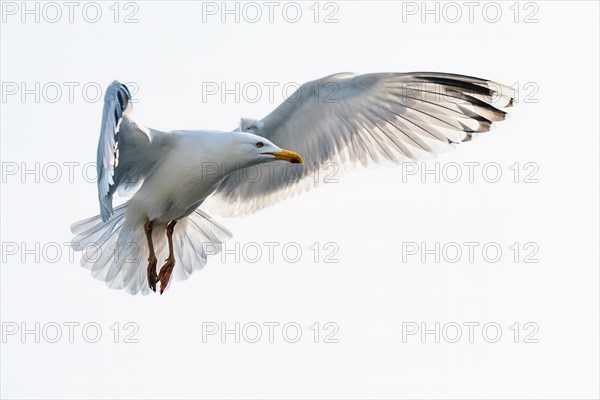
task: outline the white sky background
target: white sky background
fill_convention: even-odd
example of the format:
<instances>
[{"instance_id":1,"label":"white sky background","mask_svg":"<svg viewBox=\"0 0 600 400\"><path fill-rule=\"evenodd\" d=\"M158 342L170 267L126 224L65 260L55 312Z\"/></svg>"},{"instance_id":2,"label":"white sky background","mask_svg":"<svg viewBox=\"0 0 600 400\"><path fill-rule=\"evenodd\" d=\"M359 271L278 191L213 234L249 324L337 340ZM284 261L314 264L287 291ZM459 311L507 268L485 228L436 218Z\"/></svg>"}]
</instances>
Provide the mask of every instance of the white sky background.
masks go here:
<instances>
[{"instance_id":1,"label":"white sky background","mask_svg":"<svg viewBox=\"0 0 600 400\"><path fill-rule=\"evenodd\" d=\"M67 8L61 3L62 19L56 23L4 13L1 31L2 258L0 307L3 333L0 392L3 398L324 397L594 398L598 396L598 37L598 3L590 2L519 3L518 23L510 3L501 3L502 16L496 24L485 20L481 2L469 23L468 8L459 2L463 17L455 24L429 16L403 14L403 2L338 2L337 23L314 23L310 3L303 3L300 22L287 23L278 7L270 24L262 1L263 18L258 24L204 15L200 2L136 2L138 23L114 23L110 3L102 4L102 17L96 24L84 21L81 2L69 24ZM402 168L360 171L247 218L220 219L235 235L227 249L258 243L263 253L259 263L231 255L210 257L207 267L184 282L176 282L164 296L133 297L107 288L68 258L69 224L98 213L96 185L83 178L82 165L94 161L103 103L84 99L81 89L87 82L105 87L114 79L138 84L134 118L156 129L233 129L241 116L263 117L282 100L281 86L344 71L367 72L416 70L452 72L488 78L510 85L518 83L520 102L494 131L437 158L440 167L456 161L466 174L465 162L498 163L503 175L498 183L486 182L479 167L471 184L464 176L458 183L403 175ZM405 254L403 244L414 242L432 248L437 244L479 242L473 263L465 253L457 263ZM201 97L205 83L259 83L265 91L256 103L217 96ZM263 336L257 343L216 335L202 341L206 322L263 325ZM460 324L463 335L458 343L403 335L409 324ZM63 177L53 184L43 175L6 175L13 166L33 168L36 162L61 164ZM32 87L57 82L64 91L54 104L54 91L40 97L6 94L7 83ZM13 326L34 328L37 321L48 329L36 344L34 335L5 335ZM486 262L480 251L485 243L495 243L504 251L498 263ZM303 328L298 343L287 343L280 328L291 321ZM86 342L80 326L92 322L103 328L98 343ZM286 262L280 248L291 241L303 250L297 263ZM488 343L480 329L488 322L503 328L498 343ZM41 249L58 242L63 254L25 254L38 243ZM337 263L326 263L324 245L331 241L338 247ZM137 324L136 343L123 343L126 322ZM336 343L324 343L326 322L337 324ZM535 183L524 183L527 163L538 167ZM269 343L265 322L278 322L273 343ZM270 101L264 82L277 82L276 98ZM270 263L265 242L280 242ZM62 338L53 344L53 322L62 326ZM465 322L479 323L471 344ZM524 257L537 245L536 263L524 263ZM78 82L71 102L64 82ZM66 323L79 322L71 344ZM71 183L64 162L77 162ZM521 173L516 184L510 166L519 162ZM121 325L117 344L110 329L116 321ZM312 324L320 323L319 343L314 343ZM525 17L536 9L537 23L523 23ZM315 262L310 246L317 241L321 250ZM537 325L536 343L523 343ZM521 248L517 262L510 247L517 241ZM120 7L119 20L135 9ZM514 324L518 322L520 335L515 344Z\"/></svg>"}]
</instances>

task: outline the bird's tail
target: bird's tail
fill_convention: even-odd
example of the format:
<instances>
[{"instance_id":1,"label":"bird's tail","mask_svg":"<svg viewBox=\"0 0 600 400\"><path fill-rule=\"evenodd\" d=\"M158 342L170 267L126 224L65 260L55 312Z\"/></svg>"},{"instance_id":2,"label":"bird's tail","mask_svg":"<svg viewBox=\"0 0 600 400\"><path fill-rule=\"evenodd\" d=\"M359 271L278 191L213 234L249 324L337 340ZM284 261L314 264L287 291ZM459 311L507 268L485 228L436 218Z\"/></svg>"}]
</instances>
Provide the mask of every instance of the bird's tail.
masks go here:
<instances>
[{"instance_id":1,"label":"bird's tail","mask_svg":"<svg viewBox=\"0 0 600 400\"><path fill-rule=\"evenodd\" d=\"M103 222L101 216L96 216L71 224L71 230L75 237L72 245L75 251L82 251L81 266L91 271L93 277L103 281L112 289L124 290L131 294L141 293L145 295L150 293L147 278L148 245L142 223L134 229L122 229L126 219L126 204L115 208L114 213L108 221ZM230 232L204 212L197 210L178 222L174 230L173 239L176 264L172 275L175 280L185 280L194 272L203 268L207 261L207 256L219 253L224 242L232 237ZM159 263L157 267L161 267L160 261L166 259L167 253L165 226L153 226L153 243Z\"/></svg>"}]
</instances>

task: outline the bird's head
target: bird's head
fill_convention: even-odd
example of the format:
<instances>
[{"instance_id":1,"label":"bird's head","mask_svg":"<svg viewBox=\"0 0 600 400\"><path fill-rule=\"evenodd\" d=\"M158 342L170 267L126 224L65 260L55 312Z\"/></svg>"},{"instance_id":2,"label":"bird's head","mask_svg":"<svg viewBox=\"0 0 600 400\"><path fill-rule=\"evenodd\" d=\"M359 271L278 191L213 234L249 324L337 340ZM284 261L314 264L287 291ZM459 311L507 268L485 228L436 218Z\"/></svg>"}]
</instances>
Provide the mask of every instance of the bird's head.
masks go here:
<instances>
[{"instance_id":1,"label":"bird's head","mask_svg":"<svg viewBox=\"0 0 600 400\"><path fill-rule=\"evenodd\" d=\"M255 165L277 160L281 160L291 163L300 164L304 163L303 159L299 154L292 151L286 150L279 147L267 139L249 132L234 132L231 134L235 135L235 142L239 159L247 166Z\"/></svg>"}]
</instances>

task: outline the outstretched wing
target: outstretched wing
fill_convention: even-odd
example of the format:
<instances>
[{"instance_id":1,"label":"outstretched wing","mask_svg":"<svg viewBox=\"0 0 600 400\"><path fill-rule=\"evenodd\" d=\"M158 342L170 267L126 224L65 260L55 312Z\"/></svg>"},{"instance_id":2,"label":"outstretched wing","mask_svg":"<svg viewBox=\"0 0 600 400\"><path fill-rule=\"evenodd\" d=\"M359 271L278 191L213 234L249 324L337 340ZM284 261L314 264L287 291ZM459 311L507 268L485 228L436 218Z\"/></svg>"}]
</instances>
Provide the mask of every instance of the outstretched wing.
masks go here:
<instances>
[{"instance_id":1,"label":"outstretched wing","mask_svg":"<svg viewBox=\"0 0 600 400\"><path fill-rule=\"evenodd\" d=\"M327 171L346 170L371 164L394 164L407 160L413 160L450 148L454 144L470 140L475 133L487 132L495 121L503 120L506 114L501 108L510 107L513 102L509 88L488 80L455 74L416 72L412 73L382 73L358 75L349 73L338 74L304 84L289 98L264 119L254 122L243 119L241 129L261 135L279 146L299 153L305 159L305 164L268 163L235 172L226 178L215 192L212 202L220 213L227 215L239 215L254 212L288 197L318 185Z\"/></svg>"},{"instance_id":2,"label":"outstretched wing","mask_svg":"<svg viewBox=\"0 0 600 400\"><path fill-rule=\"evenodd\" d=\"M114 194L118 189L120 194L124 194L128 191L139 186L152 169L161 159L160 145L161 140L168 135L139 126L132 119L128 117L127 113L131 108L131 97L130 92L124 84L114 81L108 88L105 95L101 129L97 153L97 178L98 194L102 219L106 222L113 214L112 199Z\"/></svg>"}]
</instances>

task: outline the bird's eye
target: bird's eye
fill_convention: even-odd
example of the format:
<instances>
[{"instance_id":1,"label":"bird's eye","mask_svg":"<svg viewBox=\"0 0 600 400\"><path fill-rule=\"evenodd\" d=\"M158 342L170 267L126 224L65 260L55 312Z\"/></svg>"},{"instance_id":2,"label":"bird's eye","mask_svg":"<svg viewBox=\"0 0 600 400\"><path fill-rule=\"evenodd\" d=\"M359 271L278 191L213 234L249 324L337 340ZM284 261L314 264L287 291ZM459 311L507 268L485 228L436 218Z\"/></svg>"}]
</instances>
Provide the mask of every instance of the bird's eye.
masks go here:
<instances>
[{"instance_id":1,"label":"bird's eye","mask_svg":"<svg viewBox=\"0 0 600 400\"><path fill-rule=\"evenodd\" d=\"M264 143L262 142L257 142L256 145L257 148L262 148L264 145Z\"/></svg>"}]
</instances>

